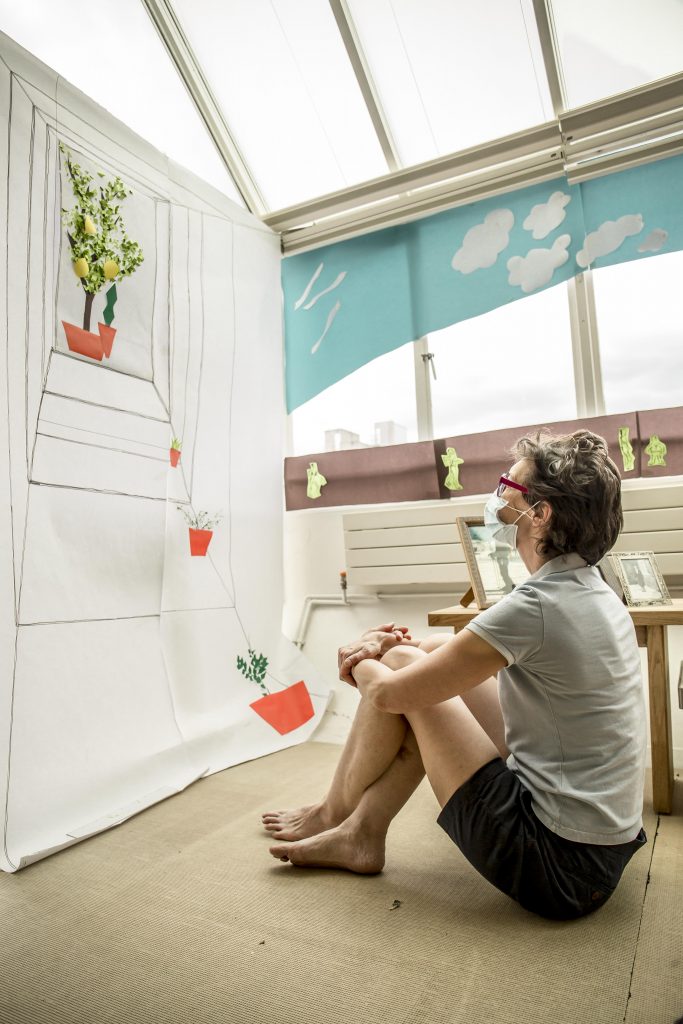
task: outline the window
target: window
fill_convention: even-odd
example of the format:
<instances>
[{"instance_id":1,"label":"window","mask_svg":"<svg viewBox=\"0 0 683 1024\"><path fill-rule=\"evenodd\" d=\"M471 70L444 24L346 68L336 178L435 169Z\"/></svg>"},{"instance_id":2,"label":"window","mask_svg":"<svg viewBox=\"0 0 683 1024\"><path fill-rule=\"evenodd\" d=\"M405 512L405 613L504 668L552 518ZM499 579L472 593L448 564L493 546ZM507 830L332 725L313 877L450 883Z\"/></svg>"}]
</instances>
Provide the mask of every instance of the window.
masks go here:
<instances>
[{"instance_id":1,"label":"window","mask_svg":"<svg viewBox=\"0 0 683 1024\"><path fill-rule=\"evenodd\" d=\"M117 0L115 10L103 3L74 5L70 0L32 0L29 5L2 3L3 31L34 55L158 149L218 189L240 205L244 205L149 17L139 0Z\"/></svg>"},{"instance_id":2,"label":"window","mask_svg":"<svg viewBox=\"0 0 683 1024\"><path fill-rule=\"evenodd\" d=\"M515 301L481 316L462 322L429 336L429 348L433 353L437 379L432 381L432 394L434 437L443 437L528 424L576 418L576 403L570 323L566 283Z\"/></svg>"},{"instance_id":3,"label":"window","mask_svg":"<svg viewBox=\"0 0 683 1024\"><path fill-rule=\"evenodd\" d=\"M347 0L402 163L407 166L432 159L540 124L554 118L531 0L513 4L508 0L393 0Z\"/></svg>"},{"instance_id":4,"label":"window","mask_svg":"<svg viewBox=\"0 0 683 1024\"><path fill-rule=\"evenodd\" d=\"M606 412L611 413L680 405L682 400L683 362L683 310L680 299L683 276L683 252L674 252L593 270L593 277Z\"/></svg>"},{"instance_id":5,"label":"window","mask_svg":"<svg viewBox=\"0 0 683 1024\"><path fill-rule=\"evenodd\" d=\"M552 0L552 11L558 38L562 68L569 107L577 107L617 93L636 88L657 79L683 71L683 6L679 0L650 0L646 3L632 0Z\"/></svg>"},{"instance_id":6,"label":"window","mask_svg":"<svg viewBox=\"0 0 683 1024\"><path fill-rule=\"evenodd\" d=\"M368 363L295 410L290 417L292 433L292 454L296 455L351 448L417 441L417 432L413 345L407 344Z\"/></svg>"},{"instance_id":7,"label":"window","mask_svg":"<svg viewBox=\"0 0 683 1024\"><path fill-rule=\"evenodd\" d=\"M387 165L329 5L319 0L234 0L222 4L212 0L176 0L173 5L233 135L264 196L269 209L279 209L387 172Z\"/></svg>"}]
</instances>

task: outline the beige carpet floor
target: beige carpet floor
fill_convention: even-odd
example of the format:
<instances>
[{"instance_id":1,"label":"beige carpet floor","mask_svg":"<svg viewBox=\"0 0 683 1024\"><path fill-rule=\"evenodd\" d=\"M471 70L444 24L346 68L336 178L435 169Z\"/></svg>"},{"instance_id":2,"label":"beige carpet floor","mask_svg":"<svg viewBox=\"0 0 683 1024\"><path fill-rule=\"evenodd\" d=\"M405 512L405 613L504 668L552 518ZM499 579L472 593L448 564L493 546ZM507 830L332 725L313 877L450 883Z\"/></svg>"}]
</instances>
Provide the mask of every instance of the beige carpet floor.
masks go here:
<instances>
[{"instance_id":1,"label":"beige carpet floor","mask_svg":"<svg viewBox=\"0 0 683 1024\"><path fill-rule=\"evenodd\" d=\"M648 802L645 826L651 842L631 862L615 895L597 914L577 922L555 923L528 914L479 877L435 823L439 807L425 782L393 824L388 840L387 865L382 875L362 877L339 871L300 869L274 861L266 851L271 840L260 826L260 811L312 801L324 793L340 754L338 746L311 742L216 774L121 825L13 875L0 875L0 1023L5 1024L190 1024L571 1024L672 1024L683 1012L683 781L677 779L675 815L656 818Z\"/></svg>"}]
</instances>

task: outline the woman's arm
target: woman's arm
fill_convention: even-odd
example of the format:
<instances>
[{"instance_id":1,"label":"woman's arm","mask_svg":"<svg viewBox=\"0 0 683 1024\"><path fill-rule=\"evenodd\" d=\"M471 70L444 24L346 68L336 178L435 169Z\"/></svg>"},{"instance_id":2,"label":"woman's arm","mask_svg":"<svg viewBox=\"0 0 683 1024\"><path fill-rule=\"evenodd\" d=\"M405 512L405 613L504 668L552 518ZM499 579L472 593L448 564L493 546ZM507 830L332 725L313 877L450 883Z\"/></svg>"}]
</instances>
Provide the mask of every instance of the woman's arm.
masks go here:
<instances>
[{"instance_id":1,"label":"woman's arm","mask_svg":"<svg viewBox=\"0 0 683 1024\"><path fill-rule=\"evenodd\" d=\"M360 692L379 710L398 714L436 704L470 690L505 666L508 662L496 649L468 629L464 629L432 653L405 667L394 671L377 661L364 659L352 668L353 678Z\"/></svg>"}]
</instances>

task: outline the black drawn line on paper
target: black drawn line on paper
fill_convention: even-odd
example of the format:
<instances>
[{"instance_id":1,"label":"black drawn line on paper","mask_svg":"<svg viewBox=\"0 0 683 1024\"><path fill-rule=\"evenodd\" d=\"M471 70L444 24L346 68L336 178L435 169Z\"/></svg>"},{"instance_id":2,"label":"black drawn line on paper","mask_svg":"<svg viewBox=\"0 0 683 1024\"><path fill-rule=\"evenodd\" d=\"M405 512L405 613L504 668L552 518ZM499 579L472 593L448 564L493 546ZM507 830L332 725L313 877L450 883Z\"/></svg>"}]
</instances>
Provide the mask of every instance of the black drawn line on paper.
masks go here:
<instances>
[{"instance_id":1,"label":"black drawn line on paper","mask_svg":"<svg viewBox=\"0 0 683 1024\"><path fill-rule=\"evenodd\" d=\"M169 420L171 420L175 405L174 399L175 367L175 300L174 285L172 271L175 255L175 239L173 209L169 216L169 249L168 272L168 366L169 392Z\"/></svg>"},{"instance_id":2,"label":"black drawn line on paper","mask_svg":"<svg viewBox=\"0 0 683 1024\"><path fill-rule=\"evenodd\" d=\"M126 498L163 502L167 503L167 498L149 495L144 495L112 489L83 486L68 484L57 483L33 479L29 482L32 486L47 487L56 489L67 490L97 494L119 496ZM191 505L188 500L180 498L174 498L174 502L185 505Z\"/></svg>"},{"instance_id":3,"label":"black drawn line on paper","mask_svg":"<svg viewBox=\"0 0 683 1024\"><path fill-rule=\"evenodd\" d=\"M157 201L155 197L153 201L154 223L154 280L152 292L152 308L150 330L151 381L154 384L155 379L155 365L154 358L155 336L155 320L156 298L158 261L158 240L157 217Z\"/></svg>"},{"instance_id":4,"label":"black drawn line on paper","mask_svg":"<svg viewBox=\"0 0 683 1024\"><path fill-rule=\"evenodd\" d=\"M26 628L36 626L63 625L108 622L128 621L146 619L159 619L162 615L187 612L204 612L216 610L233 610L233 605L213 606L205 608L163 609L159 612L127 616L108 616L54 620L41 620L22 622L18 622L18 628Z\"/></svg>"},{"instance_id":5,"label":"black drawn line on paper","mask_svg":"<svg viewBox=\"0 0 683 1024\"><path fill-rule=\"evenodd\" d=\"M12 464L12 438L10 408L9 333L9 247L10 204L10 182L12 166L12 148L11 144L13 107L14 94L13 90L14 76L10 73L9 88L9 103L7 133L7 153L6 216L5 239L6 256L5 263L5 301L6 323L5 335L7 342L5 349L6 377L6 408L8 439L8 478L10 505L10 522L12 562L13 601L15 625L18 619L18 604L15 529L15 515L12 480L13 475Z\"/></svg>"},{"instance_id":6,"label":"black drawn line on paper","mask_svg":"<svg viewBox=\"0 0 683 1024\"><path fill-rule=\"evenodd\" d=\"M47 336L46 325L47 301L46 294L47 270L48 228L48 200L51 150L51 142L49 134L45 130L45 150L43 202L43 243L42 252L43 256L42 267L42 306L41 329L41 399L42 397L42 383L44 379L45 356L46 334Z\"/></svg>"},{"instance_id":7,"label":"black drawn line on paper","mask_svg":"<svg viewBox=\"0 0 683 1024\"><path fill-rule=\"evenodd\" d=\"M84 399L54 391L49 389L45 389L44 394L66 400L80 403L86 405L105 409L116 412L119 412L160 423L167 424L168 421L164 418L154 416L129 409L123 409L119 407Z\"/></svg>"},{"instance_id":8,"label":"black drawn line on paper","mask_svg":"<svg viewBox=\"0 0 683 1024\"><path fill-rule=\"evenodd\" d=\"M190 493L192 493L194 482L195 460L202 391L202 384L205 337L205 300L203 282L204 284L204 215L200 213L200 266L199 279L200 283L201 343L200 353L199 376L196 394L196 412L190 471Z\"/></svg>"},{"instance_id":9,"label":"black drawn line on paper","mask_svg":"<svg viewBox=\"0 0 683 1024\"><path fill-rule=\"evenodd\" d=\"M183 414L182 431L179 436L184 439L185 435L187 415L187 403L189 372L192 347L191 343L192 337L192 321L191 317L192 309L190 278L190 247L191 243L190 232L190 213L188 210L186 215L187 225L186 256L186 270L185 277L187 288L187 329L185 351L186 349L185 376L185 381L183 403Z\"/></svg>"},{"instance_id":10,"label":"black drawn line on paper","mask_svg":"<svg viewBox=\"0 0 683 1024\"><path fill-rule=\"evenodd\" d=\"M152 442L147 442L141 441L136 438L125 437L121 435L113 435L103 431L90 428L77 427L72 425L57 421L53 421L43 417L38 419L40 423L58 426L68 429L90 434L100 437L108 437L117 440L125 441L148 447L154 448L166 452L168 448L164 445L159 445Z\"/></svg>"},{"instance_id":11,"label":"black drawn line on paper","mask_svg":"<svg viewBox=\"0 0 683 1024\"><path fill-rule=\"evenodd\" d=\"M16 682L18 632L15 627L18 619L17 610L17 594L14 531L14 514L12 480L12 451L10 427L10 412L9 343L5 349L6 372L6 407L8 438L8 478L10 505L10 518L13 600L15 634L8 734L6 781L4 805L3 849L7 861L13 868L17 867L9 856L7 845L9 793L11 772L11 762L14 706ZM7 136L6 224L5 231L6 258L5 263L5 285L6 339L9 339L9 230L11 161L12 157L11 144L13 104L13 92L14 74L10 71L9 82Z\"/></svg>"},{"instance_id":12,"label":"black drawn line on paper","mask_svg":"<svg viewBox=\"0 0 683 1024\"><path fill-rule=\"evenodd\" d=\"M168 423L171 427L171 422L170 411L167 406L156 384L153 380L152 385L153 387L162 407L166 413L168 418Z\"/></svg>"},{"instance_id":13,"label":"black drawn line on paper","mask_svg":"<svg viewBox=\"0 0 683 1024\"><path fill-rule=\"evenodd\" d=\"M122 449L90 442L74 439L52 434L42 431L38 431L38 435L53 439L69 444L75 444L81 446L96 448L102 450L124 454L139 458L165 463L167 459L163 457L135 452L126 449Z\"/></svg>"},{"instance_id":14,"label":"black drawn line on paper","mask_svg":"<svg viewBox=\"0 0 683 1024\"><path fill-rule=\"evenodd\" d=\"M25 434L24 441L27 479L30 475L29 466L29 375L30 331L31 265L32 227L31 221L34 162L35 125L35 108L32 104L28 165L27 172L28 176L26 222L26 280L24 330L24 341L25 345L24 358L25 375L24 380L24 418Z\"/></svg>"},{"instance_id":15,"label":"black drawn line on paper","mask_svg":"<svg viewBox=\"0 0 683 1024\"><path fill-rule=\"evenodd\" d=\"M97 370L122 375L135 380L139 380L145 383L153 384L153 379L139 374L131 373L98 361L94 361L89 357L75 354L70 351L55 350L57 355L64 359L68 359L81 365L85 365Z\"/></svg>"},{"instance_id":16,"label":"black drawn line on paper","mask_svg":"<svg viewBox=\"0 0 683 1024\"><path fill-rule=\"evenodd\" d=\"M64 195L62 175L62 160L59 145L59 136L55 132L56 165L55 188L55 198L59 229L57 233L57 260L54 268L55 280L53 318L53 336L51 340L51 346L50 361L51 359L52 351L57 352L58 332L60 322L59 317L59 304L61 281L61 271L63 255L64 233L61 217L61 211L64 200ZM47 375L43 382L43 387L47 387ZM47 372L49 375L49 364Z\"/></svg>"}]
</instances>

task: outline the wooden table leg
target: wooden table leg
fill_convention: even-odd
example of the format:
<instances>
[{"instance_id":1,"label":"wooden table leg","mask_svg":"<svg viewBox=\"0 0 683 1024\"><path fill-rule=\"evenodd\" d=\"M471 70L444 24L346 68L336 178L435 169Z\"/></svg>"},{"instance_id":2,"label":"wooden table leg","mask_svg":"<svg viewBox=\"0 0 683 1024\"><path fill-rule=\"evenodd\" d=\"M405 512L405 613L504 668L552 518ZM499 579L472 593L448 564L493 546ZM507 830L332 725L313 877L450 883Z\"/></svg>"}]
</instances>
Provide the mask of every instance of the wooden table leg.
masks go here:
<instances>
[{"instance_id":1,"label":"wooden table leg","mask_svg":"<svg viewBox=\"0 0 683 1024\"><path fill-rule=\"evenodd\" d=\"M653 790L653 801L655 813L670 814L672 809L673 783L672 734L669 683L667 640L667 627L659 625L647 626L648 678Z\"/></svg>"}]
</instances>

